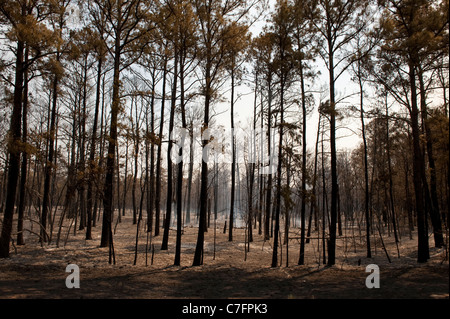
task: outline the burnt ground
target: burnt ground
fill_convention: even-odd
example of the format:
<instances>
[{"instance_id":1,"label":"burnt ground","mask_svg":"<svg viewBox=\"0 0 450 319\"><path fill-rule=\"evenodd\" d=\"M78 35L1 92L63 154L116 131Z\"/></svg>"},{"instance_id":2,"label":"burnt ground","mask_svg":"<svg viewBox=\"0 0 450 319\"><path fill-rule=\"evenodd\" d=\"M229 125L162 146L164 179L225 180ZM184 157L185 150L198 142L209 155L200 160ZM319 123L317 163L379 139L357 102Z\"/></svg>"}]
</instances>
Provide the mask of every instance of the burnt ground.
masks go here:
<instances>
[{"instance_id":1,"label":"burnt ground","mask_svg":"<svg viewBox=\"0 0 450 319\"><path fill-rule=\"evenodd\" d=\"M305 265L297 266L299 244L297 228L291 231L288 249L289 258L286 266L287 248L284 244L279 252L279 267L271 268L272 242L266 241L254 230L254 239L247 254L244 249L244 229L236 229L233 243L228 241L228 235L222 232L223 224L218 223L216 230L216 243L214 247L214 230L212 226L206 235L204 261L202 266L192 267L197 233L197 227L185 227L182 239L181 266L173 266L176 233L173 228L170 233L169 250L160 251L162 235L150 239L155 248L152 263L152 253L150 249L146 254L147 236L141 224L137 262L133 266L136 235L136 228L129 217L118 224L114 235L115 265L108 264L108 248L99 248L101 227L93 228L93 240L84 241L84 231L78 231L74 236L72 227L65 243L69 227L62 228L62 238L58 248L53 238L52 243L41 245L34 234L27 231L26 246L11 246L11 258L0 259L0 299L230 299L395 299L449 299L449 266L445 250L432 248L430 261L421 265L416 262L416 252L417 240L403 234L399 247L400 258L392 236L386 233L383 237L390 260L386 256L379 238L373 237L373 258L365 258L365 239L349 229L337 240L337 263L331 267L324 266L320 259L322 254L320 241L313 232L311 243L307 244ZM370 264L377 264L380 270L380 289L368 289L364 283L368 274L365 267ZM68 289L65 284L68 274L65 267L69 264L78 264L80 271L80 289ZM431 248L434 242L430 239Z\"/></svg>"}]
</instances>

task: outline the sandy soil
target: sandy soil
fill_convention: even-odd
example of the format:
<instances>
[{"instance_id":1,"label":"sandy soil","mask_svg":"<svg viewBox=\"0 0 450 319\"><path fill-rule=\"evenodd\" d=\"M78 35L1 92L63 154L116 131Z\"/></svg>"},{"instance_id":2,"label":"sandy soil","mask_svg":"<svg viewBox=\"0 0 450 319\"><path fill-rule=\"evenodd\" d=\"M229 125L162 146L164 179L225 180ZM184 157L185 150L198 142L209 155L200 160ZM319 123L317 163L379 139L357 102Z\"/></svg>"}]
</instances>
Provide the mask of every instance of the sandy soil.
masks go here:
<instances>
[{"instance_id":1,"label":"sandy soil","mask_svg":"<svg viewBox=\"0 0 450 319\"><path fill-rule=\"evenodd\" d=\"M254 240L246 256L244 248L244 229L236 229L234 241L228 242L228 235L222 233L223 225L220 221L216 229L216 243L214 247L214 227L210 228L206 236L204 263L201 267L192 267L197 231L196 227L185 227L183 236L181 266L173 266L176 234L174 228L170 233L169 250L160 251L162 235L151 239L155 247L153 261L151 250L146 254L147 235L141 224L137 264L133 266L136 235L136 225L132 225L130 217L126 217L117 226L114 239L116 265L108 265L108 248L99 248L101 227L94 228L92 241L84 241L84 231L78 231L74 236L72 227L66 243L62 240L59 248L53 243L40 245L35 235L27 232L25 246L12 246L10 259L0 259L0 299L24 298L65 299L117 299L163 299L196 298L216 299L239 298L286 299L449 299L449 265L445 258L445 250L431 248L431 258L427 264L417 264L416 259L416 239L410 240L408 235L402 236L398 254L392 238L385 234L384 239L391 262L387 258L379 240L373 239L373 258L365 259L365 245L362 237L351 238L349 231L337 241L337 264L332 267L326 267L319 262L319 256L317 235L307 246L305 265L297 266L299 243L297 229L291 230L289 244L289 263L286 267L286 244L279 253L280 267L270 268L272 257L272 241L266 241L254 230ZM65 271L68 264L77 264L80 269L80 289L68 289L65 284L68 275ZM380 269L380 289L368 289L365 285L368 264L377 264ZM66 237L67 225L61 233Z\"/></svg>"}]
</instances>

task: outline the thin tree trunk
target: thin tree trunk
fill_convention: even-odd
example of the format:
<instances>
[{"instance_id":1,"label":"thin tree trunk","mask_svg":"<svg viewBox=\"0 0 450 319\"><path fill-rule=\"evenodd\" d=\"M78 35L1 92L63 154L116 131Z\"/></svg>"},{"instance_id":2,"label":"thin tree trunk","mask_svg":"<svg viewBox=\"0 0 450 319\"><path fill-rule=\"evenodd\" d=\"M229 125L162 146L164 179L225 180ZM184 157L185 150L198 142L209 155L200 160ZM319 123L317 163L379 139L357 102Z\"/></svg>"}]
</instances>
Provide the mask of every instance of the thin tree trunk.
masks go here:
<instances>
[{"instance_id":1,"label":"thin tree trunk","mask_svg":"<svg viewBox=\"0 0 450 319\"><path fill-rule=\"evenodd\" d=\"M138 165L139 152L140 144L139 119L137 107L138 103L138 99L139 98L135 97L135 115L136 127L133 133L134 137L134 159L134 169L132 189L132 194L133 216L133 224L134 226L137 222L138 215L136 199L136 187L137 183ZM131 109L132 107L133 101L131 104Z\"/></svg>"},{"instance_id":2,"label":"thin tree trunk","mask_svg":"<svg viewBox=\"0 0 450 319\"><path fill-rule=\"evenodd\" d=\"M229 235L228 240L233 241L234 216L235 197L236 171L236 150L235 143L234 120L234 92L235 88L234 81L234 69L232 69L231 74L231 114L231 132L232 130L231 139L232 154L231 179L231 195L229 219Z\"/></svg>"},{"instance_id":3,"label":"thin tree trunk","mask_svg":"<svg viewBox=\"0 0 450 319\"><path fill-rule=\"evenodd\" d=\"M328 201L326 189L325 168L324 145L324 133L325 129L323 128L322 128L321 137L321 158L322 180L322 244L323 260L323 264L327 264L326 251L326 221L328 214Z\"/></svg>"},{"instance_id":4,"label":"thin tree trunk","mask_svg":"<svg viewBox=\"0 0 450 319\"><path fill-rule=\"evenodd\" d=\"M280 223L281 201L281 190L282 168L282 158L283 136L284 114L284 79L281 79L280 98L280 112L279 135L278 155L277 176L276 202L275 219L275 230L273 248L272 262L271 266L276 268L278 257L278 246Z\"/></svg>"},{"instance_id":5,"label":"thin tree trunk","mask_svg":"<svg viewBox=\"0 0 450 319\"><path fill-rule=\"evenodd\" d=\"M106 75L104 73L102 83L102 98L100 119L100 134L99 139L100 143L99 158L99 163L98 165L100 169L101 167L102 169L104 160L105 132L103 128L105 104L105 83L106 83L105 79ZM93 227L96 227L97 219L97 210L98 206L102 200L102 196L103 196L102 192L97 190L97 194L95 198L92 224ZM100 214L98 214L98 219L100 216Z\"/></svg>"},{"instance_id":6,"label":"thin tree trunk","mask_svg":"<svg viewBox=\"0 0 450 319\"><path fill-rule=\"evenodd\" d=\"M197 241L196 246L193 263L193 266L198 266L203 264L204 242L204 234L206 226L206 220L208 196L208 165L207 161L203 159L201 162L201 174L200 197L200 201L199 224ZM208 43L206 50L207 54L205 72L205 97L204 118L202 128L202 152L204 151L209 141L203 136L203 132L209 128L209 115L211 99L212 87L211 79L212 61L209 53L211 52L210 43Z\"/></svg>"},{"instance_id":7,"label":"thin tree trunk","mask_svg":"<svg viewBox=\"0 0 450 319\"><path fill-rule=\"evenodd\" d=\"M397 224L396 219L394 199L393 190L393 181L392 177L393 173L392 171L391 154L390 137L389 120L388 107L387 98L387 94L386 96L385 106L386 110L386 127L387 159L388 164L389 186L389 194L391 210L394 235L398 256L400 258L399 244L398 246L399 240L397 230Z\"/></svg>"},{"instance_id":8,"label":"thin tree trunk","mask_svg":"<svg viewBox=\"0 0 450 319\"><path fill-rule=\"evenodd\" d=\"M300 251L299 256L298 265L304 265L305 245L305 226L306 204L306 180L307 170L306 166L307 144L307 123L306 117L307 117L305 89L303 70L303 63L300 59L300 71L301 89L302 117L303 121L302 126L303 130L302 139L302 173L301 196L301 230Z\"/></svg>"},{"instance_id":9,"label":"thin tree trunk","mask_svg":"<svg viewBox=\"0 0 450 319\"><path fill-rule=\"evenodd\" d=\"M16 196L16 192L19 174L20 158L20 150L21 128L23 89L24 72L23 68L24 50L24 41L17 41L16 60L16 67L14 89L14 97L12 113L10 125L10 136L8 142L8 155L9 159L8 172L6 200L4 208L4 214L2 224L2 230L0 238L0 258L5 258L9 257L9 246L11 238L14 208Z\"/></svg>"},{"instance_id":10,"label":"thin tree trunk","mask_svg":"<svg viewBox=\"0 0 450 319\"><path fill-rule=\"evenodd\" d=\"M193 177L193 167L194 163L193 162L194 158L193 149L194 144L193 137L193 122L191 121L189 130L190 138L190 146L189 144L190 152L189 170L188 175L188 191L187 198L186 217L186 221L185 219L186 224L189 224L191 219L190 215L191 203L192 181Z\"/></svg>"},{"instance_id":11,"label":"thin tree trunk","mask_svg":"<svg viewBox=\"0 0 450 319\"><path fill-rule=\"evenodd\" d=\"M364 176L365 188L364 203L366 226L366 240L367 258L372 258L371 250L370 237L370 219L369 204L370 200L369 189L368 161L367 143L365 123L364 116L364 95L363 84L361 76L361 63L362 62L358 61L358 76L360 92L360 114L362 134L364 151Z\"/></svg>"},{"instance_id":12,"label":"thin tree trunk","mask_svg":"<svg viewBox=\"0 0 450 319\"><path fill-rule=\"evenodd\" d=\"M167 250L168 248L169 231L170 227L172 209L173 191L173 172L171 154L173 144L172 137L169 136L168 148L167 155L167 187L166 210L166 214L164 222L164 230L162 243L161 250ZM179 53L175 51L174 73L171 102L171 108L169 126L169 134L173 131L174 125L175 110L176 106L177 90L178 68Z\"/></svg>"},{"instance_id":13,"label":"thin tree trunk","mask_svg":"<svg viewBox=\"0 0 450 319\"><path fill-rule=\"evenodd\" d=\"M113 185L114 175L116 165L115 160L118 130L118 117L120 109L120 74L121 42L120 44L121 33L119 28L116 33L114 56L113 94L112 96L111 115L111 120L108 149L107 153L106 172L104 188L103 208L103 219L101 243L100 247L109 247L109 263L111 264L115 261L114 252L112 227L113 207L113 199L114 189ZM117 22L120 26L120 21Z\"/></svg>"},{"instance_id":14,"label":"thin tree trunk","mask_svg":"<svg viewBox=\"0 0 450 319\"><path fill-rule=\"evenodd\" d=\"M150 105L150 113L151 111L150 124L151 132L148 132L148 122L146 129L147 133L146 142L146 161L147 165L146 176L146 181L150 183L150 185L147 189L147 232L151 234L153 227L154 204L155 194L155 176L154 172L155 164L155 151L154 147L155 143L154 138L155 134L154 115L154 107L155 95L156 79L153 73L152 80L152 93ZM148 167L148 143L151 143L150 148L150 167ZM147 122L148 120L148 113L146 116Z\"/></svg>"},{"instance_id":15,"label":"thin tree trunk","mask_svg":"<svg viewBox=\"0 0 450 319\"><path fill-rule=\"evenodd\" d=\"M50 187L53 168L54 155L55 151L54 147L56 130L56 120L57 102L58 94L59 76L55 74L53 79L52 90L52 104L50 118L49 135L49 139L48 156L45 167L44 191L43 196L42 211L40 223L41 223L41 240L45 242L49 241L48 240L47 229L47 223L48 215L50 204ZM56 61L59 62L61 53L57 52L56 57Z\"/></svg>"},{"instance_id":16,"label":"thin tree trunk","mask_svg":"<svg viewBox=\"0 0 450 319\"><path fill-rule=\"evenodd\" d=\"M331 195L330 226L329 224L330 231L328 243L328 260L327 265L331 266L335 264L336 236L337 211L338 191L337 166L336 137L336 113L335 90L334 67L334 58L332 52L332 44L329 43L330 52L329 57L330 99L330 145L331 167ZM327 37L331 40L331 35Z\"/></svg>"},{"instance_id":17,"label":"thin tree trunk","mask_svg":"<svg viewBox=\"0 0 450 319\"><path fill-rule=\"evenodd\" d=\"M269 168L267 183L266 203L265 212L264 238L264 240L269 240L270 236L270 231L269 227L271 222L271 210L272 178L272 166L271 155L272 157L271 150L271 119L272 113L271 115L272 93L271 82L269 79L268 92L269 97L268 100L268 119L267 117L268 123L267 127L268 139L268 146Z\"/></svg>"},{"instance_id":18,"label":"thin tree trunk","mask_svg":"<svg viewBox=\"0 0 450 319\"><path fill-rule=\"evenodd\" d=\"M22 158L20 178L20 184L18 210L17 235L17 245L24 245L23 228L24 211L25 207L26 193L27 171L28 162L27 139L27 131L28 129L27 124L28 102L28 85L29 81L28 76L28 71L26 68L24 71L23 102L22 127L22 141L24 149L22 151ZM29 64L28 63L28 48L25 49L25 65Z\"/></svg>"},{"instance_id":19,"label":"thin tree trunk","mask_svg":"<svg viewBox=\"0 0 450 319\"><path fill-rule=\"evenodd\" d=\"M119 163L120 161L120 157L119 150L117 150L117 195L118 215L118 219L120 223L121 219L121 216L125 216L128 204L127 202L127 198L129 187L128 183L129 177L128 170L129 154L129 150L130 144L129 138L126 138L125 155L124 175L123 182L123 190L121 195L120 188L121 181L120 176L120 167Z\"/></svg>"},{"instance_id":20,"label":"thin tree trunk","mask_svg":"<svg viewBox=\"0 0 450 319\"><path fill-rule=\"evenodd\" d=\"M258 216L258 234L262 236L262 226L263 222L262 218L264 202L264 184L265 180L264 176L262 172L264 151L263 149L264 143L264 137L263 133L264 129L263 103L261 101L260 120L260 135L259 139L260 149L260 164L258 165L259 183L259 193ZM256 92L256 87L255 90Z\"/></svg>"},{"instance_id":21,"label":"thin tree trunk","mask_svg":"<svg viewBox=\"0 0 450 319\"><path fill-rule=\"evenodd\" d=\"M80 202L79 201L80 213L80 223L79 230L84 230L86 223L87 216L86 215L86 205L85 182L86 178L85 173L86 173L85 160L85 151L86 129L86 117L87 95L87 55L85 61L83 68L84 73L83 78L83 86L82 109L80 125L80 133L79 137L80 149L79 174L80 177L78 181L78 187Z\"/></svg>"},{"instance_id":22,"label":"thin tree trunk","mask_svg":"<svg viewBox=\"0 0 450 319\"><path fill-rule=\"evenodd\" d=\"M312 190L310 206L310 214L309 219L307 236L306 243L309 243L311 234L312 222L312 218L314 212L315 214L315 225L316 231L318 228L317 221L318 217L318 213L316 201L316 192L317 176L318 154L318 147L320 135L321 116L323 115L319 114L319 118L317 131L315 147L314 166L314 172L312 184Z\"/></svg>"},{"instance_id":23,"label":"thin tree trunk","mask_svg":"<svg viewBox=\"0 0 450 319\"><path fill-rule=\"evenodd\" d=\"M161 101L161 106L160 125L158 147L157 152L156 175L156 183L155 206L155 236L158 236L160 231L160 226L161 204L161 171L162 149L162 145L164 122L165 102L166 88L167 66L167 59L164 59L163 74L162 96Z\"/></svg>"},{"instance_id":24,"label":"thin tree trunk","mask_svg":"<svg viewBox=\"0 0 450 319\"><path fill-rule=\"evenodd\" d=\"M409 67L409 72L411 91L411 111L410 111L413 140L413 180L415 192L416 204L418 235L418 262L426 262L429 258L429 248L427 231L426 226L426 213L424 209L423 186L422 180L423 160L421 152L420 143L419 120L419 113L417 105L416 84L416 78L414 65L411 61Z\"/></svg>"},{"instance_id":25,"label":"thin tree trunk","mask_svg":"<svg viewBox=\"0 0 450 319\"><path fill-rule=\"evenodd\" d=\"M94 173L95 167L95 155L97 140L97 131L99 111L100 101L101 79L103 58L99 58L97 65L97 78L96 95L94 115L94 119L92 131L90 150L89 159L89 177L87 181L87 219L86 236L86 240L92 240L92 228L93 218L92 213L93 203L96 196L93 190L93 182L97 175Z\"/></svg>"},{"instance_id":26,"label":"thin tree trunk","mask_svg":"<svg viewBox=\"0 0 450 319\"><path fill-rule=\"evenodd\" d=\"M430 175L430 186L431 204L430 215L433 228L435 247L439 248L444 245L444 240L443 235L441 218L438 200L437 189L436 166L434 158L433 142L433 138L428 121L428 109L426 101L426 95L422 69L419 66L418 78L419 76L421 114L425 133L426 143Z\"/></svg>"},{"instance_id":27,"label":"thin tree trunk","mask_svg":"<svg viewBox=\"0 0 450 319\"><path fill-rule=\"evenodd\" d=\"M250 243L253 242L253 236L252 225L253 227L252 221L254 213L253 200L253 191L255 179L256 152L256 127L257 105L257 98L256 93L254 99L253 129L251 137L252 137L252 143L249 144L249 146L252 146L252 150L249 149L250 154L249 158L251 159L250 164L250 178L249 189L248 210L248 248L250 248Z\"/></svg>"},{"instance_id":28,"label":"thin tree trunk","mask_svg":"<svg viewBox=\"0 0 450 319\"><path fill-rule=\"evenodd\" d=\"M177 224L176 247L174 265L179 267L181 259L181 247L182 225L182 196L183 174L183 150L185 142L183 134L180 150L179 148L179 161L178 166L177 187L176 193L177 203ZM187 127L185 107L184 69L185 50L180 56L180 91L181 89L180 99L182 122L182 126L185 131Z\"/></svg>"}]
</instances>

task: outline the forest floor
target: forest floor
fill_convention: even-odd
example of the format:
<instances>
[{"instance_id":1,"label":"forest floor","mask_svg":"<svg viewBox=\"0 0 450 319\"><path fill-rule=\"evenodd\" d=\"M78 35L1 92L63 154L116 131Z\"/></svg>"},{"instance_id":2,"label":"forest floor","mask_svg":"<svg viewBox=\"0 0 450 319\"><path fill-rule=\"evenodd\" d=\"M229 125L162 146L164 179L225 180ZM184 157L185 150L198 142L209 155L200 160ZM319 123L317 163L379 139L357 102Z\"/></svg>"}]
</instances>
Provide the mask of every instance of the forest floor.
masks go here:
<instances>
[{"instance_id":1,"label":"forest floor","mask_svg":"<svg viewBox=\"0 0 450 319\"><path fill-rule=\"evenodd\" d=\"M153 259L151 249L146 255L147 235L141 222L137 263L133 265L135 255L136 225L132 224L131 217L127 216L116 226L114 238L115 265L108 264L108 248L99 248L101 230L100 226L93 228L93 240L86 241L82 230L73 235L73 226L65 243L68 226L62 228L62 237L59 248L53 243L41 245L32 233L26 232L24 247L12 245L10 258L0 260L0 299L28 298L37 299L118 299L177 299L182 298L209 299L245 298L260 299L449 299L449 265L445 250L433 248L433 240L430 236L430 260L422 265L416 262L417 236L403 235L399 245L400 258L392 235L385 234L383 238L390 261L382 247L380 238L371 237L373 258L365 258L366 252L364 237L360 237L359 232L347 230L345 234L337 239L336 264L331 267L324 266L322 262L321 242L317 237L317 233L313 233L311 242L306 245L305 265L297 266L299 250L299 229L291 229L288 249L289 261L286 267L287 246L283 245L278 254L279 267L272 268L272 240L266 241L254 230L254 240L247 255L244 250L245 230L236 228L234 232L234 241L228 242L228 234L223 234L223 222L217 222L215 246L213 224L206 234L203 266L192 267L198 227L185 227L182 242L181 266L173 266L176 234L175 228L171 228L168 251L160 251L162 234L151 239L155 247ZM67 264L77 264L80 270L80 289L67 289L66 284ZM380 270L380 289L368 289L365 284L368 273L365 268L370 264L377 264Z\"/></svg>"}]
</instances>

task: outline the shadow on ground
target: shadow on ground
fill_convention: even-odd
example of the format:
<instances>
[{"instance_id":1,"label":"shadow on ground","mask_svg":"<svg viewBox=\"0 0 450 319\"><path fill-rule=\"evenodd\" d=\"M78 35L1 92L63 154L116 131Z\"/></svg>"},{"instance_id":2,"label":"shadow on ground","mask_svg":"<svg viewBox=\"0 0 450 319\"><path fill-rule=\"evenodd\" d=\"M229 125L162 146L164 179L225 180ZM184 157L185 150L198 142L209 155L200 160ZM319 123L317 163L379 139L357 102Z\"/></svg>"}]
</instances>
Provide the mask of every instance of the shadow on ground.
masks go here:
<instances>
[{"instance_id":1,"label":"shadow on ground","mask_svg":"<svg viewBox=\"0 0 450 319\"><path fill-rule=\"evenodd\" d=\"M190 298L223 299L232 298L299 299L410 299L449 298L448 266L437 267L423 266L395 269L381 269L380 276L381 287L377 289L368 289L365 285L365 280L368 275L363 266L343 270L338 267L313 269L304 267L244 269L229 267L204 266L200 267L169 267L161 268L120 266L98 267L80 267L80 289L68 289L64 283L69 274L65 272L65 265L17 265L8 268L0 265L0 299L18 298L67 299L125 298L138 299L167 299Z\"/></svg>"}]
</instances>

